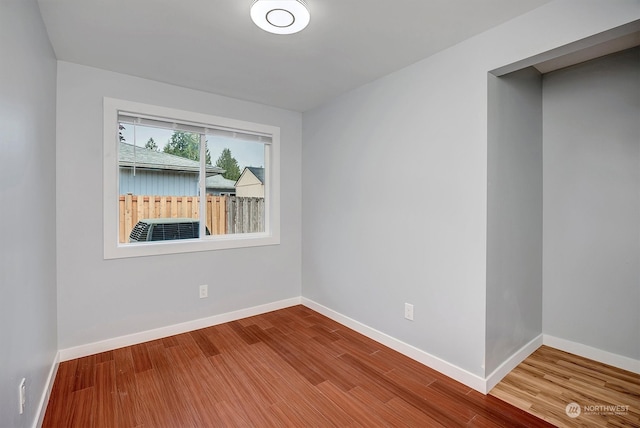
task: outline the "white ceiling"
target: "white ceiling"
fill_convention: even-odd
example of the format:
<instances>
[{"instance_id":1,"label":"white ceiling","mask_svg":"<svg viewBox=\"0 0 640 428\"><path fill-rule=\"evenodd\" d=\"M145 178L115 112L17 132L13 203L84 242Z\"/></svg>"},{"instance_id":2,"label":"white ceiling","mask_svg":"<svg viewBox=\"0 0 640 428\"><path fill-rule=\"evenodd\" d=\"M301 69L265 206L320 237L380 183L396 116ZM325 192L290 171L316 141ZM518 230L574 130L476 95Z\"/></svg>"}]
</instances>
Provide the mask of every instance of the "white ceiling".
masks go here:
<instances>
[{"instance_id":1,"label":"white ceiling","mask_svg":"<svg viewBox=\"0 0 640 428\"><path fill-rule=\"evenodd\" d=\"M288 36L268 34L254 25L248 15L252 0L39 0L42 16L58 59L297 111L305 111L343 93L415 62L550 1L542 0L308 0L312 21L303 32Z\"/></svg>"}]
</instances>

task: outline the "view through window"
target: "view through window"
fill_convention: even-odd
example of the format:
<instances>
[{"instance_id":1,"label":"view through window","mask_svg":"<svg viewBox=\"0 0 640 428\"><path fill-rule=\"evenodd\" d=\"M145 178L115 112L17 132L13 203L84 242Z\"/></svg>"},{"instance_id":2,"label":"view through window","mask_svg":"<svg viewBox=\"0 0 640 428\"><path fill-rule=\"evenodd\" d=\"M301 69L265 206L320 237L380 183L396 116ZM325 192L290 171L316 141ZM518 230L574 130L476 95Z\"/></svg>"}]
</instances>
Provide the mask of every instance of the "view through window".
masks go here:
<instances>
[{"instance_id":1,"label":"view through window","mask_svg":"<svg viewBox=\"0 0 640 428\"><path fill-rule=\"evenodd\" d=\"M133 115L119 112L118 117L118 238L119 244L201 238L199 237L265 232L265 203L267 183L266 160L271 137L236 130L201 126Z\"/></svg>"}]
</instances>

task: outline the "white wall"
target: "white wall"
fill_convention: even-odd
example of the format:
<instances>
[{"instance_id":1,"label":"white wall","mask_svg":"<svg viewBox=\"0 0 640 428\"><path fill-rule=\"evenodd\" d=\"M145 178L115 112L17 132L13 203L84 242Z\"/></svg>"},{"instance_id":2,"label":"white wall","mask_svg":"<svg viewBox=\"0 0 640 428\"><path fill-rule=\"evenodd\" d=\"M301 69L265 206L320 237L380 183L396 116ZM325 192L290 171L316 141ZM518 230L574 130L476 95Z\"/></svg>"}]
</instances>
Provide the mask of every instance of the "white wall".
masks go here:
<instances>
[{"instance_id":1,"label":"white wall","mask_svg":"<svg viewBox=\"0 0 640 428\"><path fill-rule=\"evenodd\" d=\"M485 377L487 174L487 72L640 18L639 0L564 0L550 3L525 15L349 93L303 115L303 296L418 348L476 376ZM415 322L403 319L403 302L415 304ZM418 196L411 183L421 183Z\"/></svg>"},{"instance_id":2,"label":"white wall","mask_svg":"<svg viewBox=\"0 0 640 428\"><path fill-rule=\"evenodd\" d=\"M640 191L640 48L620 53L545 75L543 82L544 130L544 327L545 334L640 361Z\"/></svg>"},{"instance_id":3,"label":"white wall","mask_svg":"<svg viewBox=\"0 0 640 428\"><path fill-rule=\"evenodd\" d=\"M0 188L2 237L0 241L0 425L4 427L25 427L34 425L38 409L57 350L56 316L55 193L55 132L56 62L35 0L5 0L0 2L0 54L2 61L0 68ZM18 415L18 385L23 376L26 380L27 393L25 414Z\"/></svg>"},{"instance_id":4,"label":"white wall","mask_svg":"<svg viewBox=\"0 0 640 428\"><path fill-rule=\"evenodd\" d=\"M57 171L58 295L58 315L59 347L63 349L237 310L299 296L301 284L301 115L297 113L64 62L58 62L57 145L56 156ZM104 96L266 124L281 127L281 245L273 246L103 261L102 222L102 143L103 116L102 101ZM209 284L209 299L198 299L199 284Z\"/></svg>"},{"instance_id":5,"label":"white wall","mask_svg":"<svg viewBox=\"0 0 640 428\"><path fill-rule=\"evenodd\" d=\"M543 239L542 204L543 200L542 157L542 77L538 71L531 67L498 78L489 73L488 150L488 200L486 322L486 373L491 373L504 361L529 342L542 334L542 257Z\"/></svg>"}]
</instances>

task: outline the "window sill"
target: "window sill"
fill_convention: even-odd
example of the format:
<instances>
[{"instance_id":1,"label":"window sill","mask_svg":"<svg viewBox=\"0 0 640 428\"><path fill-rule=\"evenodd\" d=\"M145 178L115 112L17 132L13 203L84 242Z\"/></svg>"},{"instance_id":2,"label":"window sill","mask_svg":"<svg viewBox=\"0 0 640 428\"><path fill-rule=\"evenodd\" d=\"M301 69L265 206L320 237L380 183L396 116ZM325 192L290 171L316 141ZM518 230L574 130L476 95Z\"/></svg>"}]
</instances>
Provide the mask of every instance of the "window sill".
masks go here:
<instances>
[{"instance_id":1,"label":"window sill","mask_svg":"<svg viewBox=\"0 0 640 428\"><path fill-rule=\"evenodd\" d=\"M274 236L263 233L247 234L239 234L210 237L203 239L193 239L169 241L161 241L118 244L105 248L104 259L113 259L173 254L230 249L255 247L260 246L277 245L281 242Z\"/></svg>"}]
</instances>

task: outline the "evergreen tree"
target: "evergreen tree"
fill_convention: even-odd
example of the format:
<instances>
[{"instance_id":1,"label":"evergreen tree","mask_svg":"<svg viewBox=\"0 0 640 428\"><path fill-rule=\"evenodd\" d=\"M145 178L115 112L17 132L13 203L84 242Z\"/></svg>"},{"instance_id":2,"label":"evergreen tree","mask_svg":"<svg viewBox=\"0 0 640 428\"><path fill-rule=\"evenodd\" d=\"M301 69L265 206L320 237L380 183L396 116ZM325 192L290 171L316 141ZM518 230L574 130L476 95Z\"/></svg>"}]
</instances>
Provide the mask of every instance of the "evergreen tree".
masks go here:
<instances>
[{"instance_id":1,"label":"evergreen tree","mask_svg":"<svg viewBox=\"0 0 640 428\"><path fill-rule=\"evenodd\" d=\"M126 129L125 128L120 122L118 125L119 131L118 133L119 137L119 141L124 143L125 141L125 139L123 135L122 136L122 131Z\"/></svg>"},{"instance_id":2,"label":"evergreen tree","mask_svg":"<svg viewBox=\"0 0 640 428\"><path fill-rule=\"evenodd\" d=\"M223 177L230 180L237 181L241 174L239 166L237 161L232 155L230 149L225 148L216 162L216 166L221 168L226 171L223 175Z\"/></svg>"},{"instance_id":3,"label":"evergreen tree","mask_svg":"<svg viewBox=\"0 0 640 428\"><path fill-rule=\"evenodd\" d=\"M200 142L200 137L198 134L194 134L182 131L174 131L169 141L165 146L163 150L166 153L198 161L200 152L199 148ZM211 159L208 147L206 150L206 164L211 165Z\"/></svg>"},{"instance_id":4,"label":"evergreen tree","mask_svg":"<svg viewBox=\"0 0 640 428\"><path fill-rule=\"evenodd\" d=\"M145 148L156 151L158 151L158 147L153 138L154 137L150 137L148 141L145 145Z\"/></svg>"}]
</instances>

